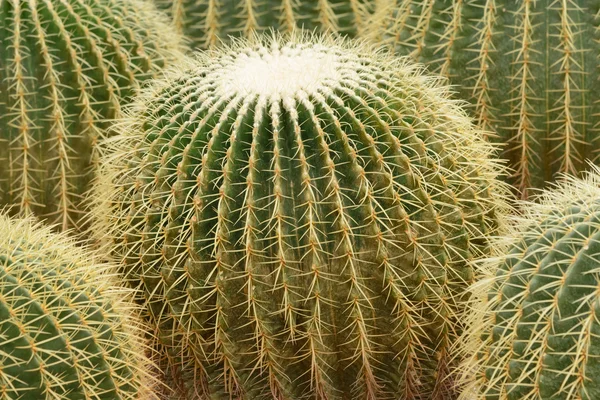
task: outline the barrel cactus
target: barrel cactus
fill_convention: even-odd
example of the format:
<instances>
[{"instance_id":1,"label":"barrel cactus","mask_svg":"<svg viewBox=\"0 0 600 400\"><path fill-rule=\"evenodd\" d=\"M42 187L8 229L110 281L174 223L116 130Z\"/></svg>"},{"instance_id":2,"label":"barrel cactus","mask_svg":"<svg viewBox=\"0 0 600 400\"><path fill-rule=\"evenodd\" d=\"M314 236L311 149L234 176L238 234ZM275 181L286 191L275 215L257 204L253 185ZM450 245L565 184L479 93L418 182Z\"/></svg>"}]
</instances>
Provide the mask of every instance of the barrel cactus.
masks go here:
<instances>
[{"instance_id":1,"label":"barrel cactus","mask_svg":"<svg viewBox=\"0 0 600 400\"><path fill-rule=\"evenodd\" d=\"M97 160L96 142L106 134L110 120L119 115L121 105L132 97L141 82L155 75L159 69L176 59L179 37L152 5L138 0L42 0L38 1L0 0L0 205L13 205L13 213L36 214L63 229L75 229L81 231L85 205L82 200L92 178Z\"/></svg>"},{"instance_id":2,"label":"barrel cactus","mask_svg":"<svg viewBox=\"0 0 600 400\"><path fill-rule=\"evenodd\" d=\"M456 316L466 299L465 289L474 278L470 261L488 254L489 237L499 231L505 207L506 188L495 179L500 165L489 157L493 150L436 78L423 75L421 69L405 60L383 55L364 44L352 44L326 36L296 35L269 35L200 55L145 91L128 112L102 163L100 179L94 194L96 222L93 230L106 240L129 280L143 287L154 315L177 319L201 365L198 372L204 392L212 398L275 399L451 399L452 383L447 377L453 362L449 349L461 330Z\"/></svg>"},{"instance_id":3,"label":"barrel cactus","mask_svg":"<svg viewBox=\"0 0 600 400\"><path fill-rule=\"evenodd\" d=\"M169 12L176 27L190 39L193 46L201 48L213 47L230 36L239 37L251 37L252 33L272 29L289 32L297 28L312 30L328 31L345 35L355 36L363 32L367 20L377 2L390 0L327 0L305 1L287 0L237 1L201 0L155 0L159 7Z\"/></svg>"},{"instance_id":4,"label":"barrel cactus","mask_svg":"<svg viewBox=\"0 0 600 400\"><path fill-rule=\"evenodd\" d=\"M132 290L110 285L116 283L110 266L98 263L66 239L26 220L11 220L5 215L0 214L0 399L107 399L154 399L153 391L154 379L151 374L149 361L144 357L145 349L142 339L143 330L136 316L136 307L130 303Z\"/></svg>"},{"instance_id":5,"label":"barrel cactus","mask_svg":"<svg viewBox=\"0 0 600 400\"><path fill-rule=\"evenodd\" d=\"M584 179L569 178L554 190L545 192L538 204L523 204L524 215L518 219L517 227L507 240L497 245L506 249L504 255L485 263L489 277L477 286L479 302L464 340L466 351L476 354L465 363L465 381L470 382L463 395L463 399L583 399L590 400L600 398L600 372L598 360L600 356L600 296L598 290L600 282L600 170L595 169Z\"/></svg>"},{"instance_id":6,"label":"barrel cactus","mask_svg":"<svg viewBox=\"0 0 600 400\"><path fill-rule=\"evenodd\" d=\"M515 174L510 181L527 197L529 188L541 188L559 173L577 173L586 167L585 159L597 159L599 149L600 79L599 59L600 51L600 0L522 0L392 0L397 4L387 12L387 21L374 25L371 33L401 54L409 55L429 66L430 70L448 77L462 98L471 102L471 111L483 129L490 131L492 140L506 144L502 157L509 160Z\"/></svg>"}]
</instances>

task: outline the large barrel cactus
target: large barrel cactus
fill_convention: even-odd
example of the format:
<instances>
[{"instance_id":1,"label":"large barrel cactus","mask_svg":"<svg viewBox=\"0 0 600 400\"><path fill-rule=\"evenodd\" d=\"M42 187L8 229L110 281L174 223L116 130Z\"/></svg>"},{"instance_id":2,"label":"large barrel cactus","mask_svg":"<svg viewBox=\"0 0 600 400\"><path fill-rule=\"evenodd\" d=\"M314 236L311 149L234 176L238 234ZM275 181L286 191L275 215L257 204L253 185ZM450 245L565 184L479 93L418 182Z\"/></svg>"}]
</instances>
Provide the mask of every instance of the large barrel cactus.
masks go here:
<instances>
[{"instance_id":1,"label":"large barrel cactus","mask_svg":"<svg viewBox=\"0 0 600 400\"><path fill-rule=\"evenodd\" d=\"M85 206L82 200L92 178L97 160L96 143L105 134L111 120L120 114L120 106L135 94L141 82L154 76L158 70L176 58L177 49L181 47L178 35L165 22L151 4L136 0L42 0L36 1L14 0L0 0L0 205L14 205L14 212L33 213L64 229L81 230Z\"/></svg>"},{"instance_id":2,"label":"large barrel cactus","mask_svg":"<svg viewBox=\"0 0 600 400\"><path fill-rule=\"evenodd\" d=\"M559 173L577 173L586 167L585 160L597 158L600 149L598 115L600 111L600 71L598 67L600 50L600 0L392 0L397 5L387 12L387 21L373 26L372 32L401 54L409 55L429 66L430 70L448 77L462 98L472 103L472 113L483 128L493 133L492 139L506 145L503 157L508 159L515 172L511 182L527 197L529 188L540 188Z\"/></svg>"},{"instance_id":3,"label":"large barrel cactus","mask_svg":"<svg viewBox=\"0 0 600 400\"><path fill-rule=\"evenodd\" d=\"M239 37L250 37L253 33L273 29L281 31L290 32L298 28L313 30L328 31L345 35L354 36L364 31L367 19L375 7L376 3L390 0L314 0L308 1L286 0L257 0L235 1L213 0L155 0L159 7L168 10L176 27L190 39L193 46L201 48L213 47L230 36Z\"/></svg>"},{"instance_id":4,"label":"large barrel cactus","mask_svg":"<svg viewBox=\"0 0 600 400\"><path fill-rule=\"evenodd\" d=\"M96 399L100 400L131 399L147 400L155 398L152 389L154 385L149 362L144 356L145 350L142 340L143 332L132 302L132 290L110 285L117 283L110 266L99 264L69 241L25 220L11 220L5 215L0 215L0 398L29 400L48 399Z\"/></svg>"},{"instance_id":5,"label":"large barrel cactus","mask_svg":"<svg viewBox=\"0 0 600 400\"><path fill-rule=\"evenodd\" d=\"M453 362L449 349L461 331L456 317L466 299L465 288L475 279L469 261L489 254L488 239L498 231L503 216L505 187L495 180L500 166L488 157L493 151L435 78L421 75L421 70L403 59L387 58L364 45L341 42L328 37L268 36L203 54L145 92L130 111L102 166L101 180L95 192L97 223L93 230L109 243L129 280L143 287L154 315L176 318L202 365L202 390L212 398L273 399L451 399L452 381L447 377Z\"/></svg>"},{"instance_id":6,"label":"large barrel cactus","mask_svg":"<svg viewBox=\"0 0 600 400\"><path fill-rule=\"evenodd\" d=\"M488 278L478 284L479 300L472 316L472 326L468 331L465 349L474 354L465 364L465 378L469 383L463 395L463 399L506 399L510 400L531 399L580 399L591 400L600 398L600 294L598 290L600 284L600 170L596 169L583 180L571 178L554 190L545 193L539 204L523 204L524 215L518 219L517 227L506 241L498 242L498 247L507 248L504 256L486 262Z\"/></svg>"}]
</instances>

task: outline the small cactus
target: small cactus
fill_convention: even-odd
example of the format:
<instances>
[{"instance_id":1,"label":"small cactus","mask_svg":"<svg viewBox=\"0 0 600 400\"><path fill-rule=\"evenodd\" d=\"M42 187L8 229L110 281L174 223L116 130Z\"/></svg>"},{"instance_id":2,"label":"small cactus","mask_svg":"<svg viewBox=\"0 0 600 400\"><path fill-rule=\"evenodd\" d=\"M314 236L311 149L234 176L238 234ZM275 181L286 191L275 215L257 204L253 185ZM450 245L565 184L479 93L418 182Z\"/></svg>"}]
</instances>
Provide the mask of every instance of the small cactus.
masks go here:
<instances>
[{"instance_id":1,"label":"small cactus","mask_svg":"<svg viewBox=\"0 0 600 400\"><path fill-rule=\"evenodd\" d=\"M14 0L0 0L0 205L14 205L12 213L35 214L62 230L73 229L81 231L85 206L82 199L94 174L94 167L97 161L96 142L106 134L110 120L119 115L121 106L135 94L141 82L154 76L158 70L176 58L180 38L165 22L151 4L138 0L40 0L36 1Z\"/></svg>"},{"instance_id":2,"label":"small cactus","mask_svg":"<svg viewBox=\"0 0 600 400\"><path fill-rule=\"evenodd\" d=\"M42 399L113 399L147 400L156 398L153 394L154 379L150 374L150 363L144 356L145 348L142 341L143 330L136 316L136 308L131 302L132 290L110 286L116 283L109 266L98 263L66 239L26 220L10 220L6 215L0 214L0 399Z\"/></svg>"},{"instance_id":3,"label":"small cactus","mask_svg":"<svg viewBox=\"0 0 600 400\"><path fill-rule=\"evenodd\" d=\"M495 178L500 168L490 157L493 149L433 77L422 75L418 66L383 55L366 46L321 36L265 36L200 55L145 91L130 110L106 156L95 193L96 232L107 240L128 279L143 287L155 317L176 318L201 364L201 385L211 398L276 399L450 399L453 385L447 378L453 362L449 349L462 329L455 317L465 300L465 290L474 278L470 262L489 253L488 242L502 224L505 189Z\"/></svg>"},{"instance_id":4,"label":"small cactus","mask_svg":"<svg viewBox=\"0 0 600 400\"><path fill-rule=\"evenodd\" d=\"M599 134L600 94L600 0L476 0L392 0L396 5L390 10L380 10L386 17L371 25L375 39L384 41L401 55L409 55L428 66L430 70L449 78L462 98L470 101L472 114L483 129L490 131L492 140L506 145L502 157L509 160L509 166L516 171L510 181L527 198L529 188L541 188L559 173L575 174L586 168L585 159L597 159L600 148Z\"/></svg>"},{"instance_id":5,"label":"small cactus","mask_svg":"<svg viewBox=\"0 0 600 400\"><path fill-rule=\"evenodd\" d=\"M594 400L600 398L600 294L598 290L600 286L600 170L596 168L584 179L569 178L553 190L545 191L538 204L523 203L524 215L518 219L512 234L495 245L505 253L484 263L484 272L489 276L475 286L478 301L471 316L472 322L462 342L466 352L474 355L465 362L463 383L467 383L462 398L466 400L473 399L541 400L568 399Z\"/></svg>"},{"instance_id":6,"label":"small cactus","mask_svg":"<svg viewBox=\"0 0 600 400\"><path fill-rule=\"evenodd\" d=\"M190 39L194 47L203 48L213 47L230 36L239 37L251 37L253 33L271 29L287 32L300 28L311 30L327 31L344 35L355 36L363 31L367 20L373 10L376 3L383 0L314 0L308 1L286 0L257 0L234 1L206 0L155 0L159 7L169 11L175 26Z\"/></svg>"}]
</instances>

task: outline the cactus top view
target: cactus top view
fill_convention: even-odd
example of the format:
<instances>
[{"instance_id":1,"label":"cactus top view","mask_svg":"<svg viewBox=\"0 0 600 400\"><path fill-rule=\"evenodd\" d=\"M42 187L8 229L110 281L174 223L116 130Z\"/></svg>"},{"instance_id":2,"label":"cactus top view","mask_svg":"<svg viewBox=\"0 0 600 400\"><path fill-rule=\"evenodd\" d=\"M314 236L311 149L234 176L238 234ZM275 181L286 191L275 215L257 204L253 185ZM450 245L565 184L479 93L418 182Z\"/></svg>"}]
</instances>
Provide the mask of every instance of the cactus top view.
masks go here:
<instances>
[{"instance_id":1,"label":"cactus top view","mask_svg":"<svg viewBox=\"0 0 600 400\"><path fill-rule=\"evenodd\" d=\"M559 172L575 174L586 167L585 159L596 160L598 155L600 130L598 116L600 112L600 0L395 0L395 9L378 12L387 15L387 22L382 19L375 26L384 26L371 31L379 40L383 40L400 54L408 55L428 65L430 70L448 77L462 98L472 103L471 111L480 125L494 134L493 140L506 144L503 156L516 172L510 181L527 197L529 187L541 188Z\"/></svg>"},{"instance_id":2,"label":"cactus top view","mask_svg":"<svg viewBox=\"0 0 600 400\"><path fill-rule=\"evenodd\" d=\"M155 399L151 389L155 386L148 361L144 356L141 326L135 316L135 307L130 303L132 290L110 285L116 283L107 265L99 264L73 245L70 241L26 220L10 220L6 215L0 214L0 399L7 400L78 400L82 399L113 400L117 399L146 400Z\"/></svg>"},{"instance_id":3,"label":"cactus top view","mask_svg":"<svg viewBox=\"0 0 600 400\"><path fill-rule=\"evenodd\" d=\"M501 168L490 156L493 150L436 78L425 76L417 65L382 54L367 45L321 36L295 34L290 36L266 35L200 55L148 89L134 104L120 128L121 136L111 139L95 194L96 233L109 243L129 279L143 286L153 311L176 317L202 365L203 382L196 384L213 399L237 398L244 399L452 399L452 381L447 377L453 363L449 349L461 330L456 318L465 300L465 289L474 278L469 261L487 255L489 237L499 231L505 210L505 186L495 179Z\"/></svg>"},{"instance_id":4,"label":"cactus top view","mask_svg":"<svg viewBox=\"0 0 600 400\"><path fill-rule=\"evenodd\" d=\"M121 105L134 95L140 83L154 76L158 70L175 59L180 47L179 36L165 23L166 19L150 3L138 0L0 0L0 205L13 205L13 213L36 214L63 229L81 229L81 219L84 212L83 195L89 188L97 157L95 145L106 132L110 119L119 115Z\"/></svg>"},{"instance_id":5,"label":"cactus top view","mask_svg":"<svg viewBox=\"0 0 600 400\"><path fill-rule=\"evenodd\" d=\"M600 266L600 169L595 168L583 179L569 178L553 190L545 192L539 204L523 203L524 215L518 219L514 232L497 245L506 248L505 255L484 263L489 277L476 286L479 300L471 317L472 323L465 340L467 352L474 354L465 365L465 380L469 383L463 395L464 399L550 400L573 399L594 400L600 398Z\"/></svg>"},{"instance_id":6,"label":"cactus top view","mask_svg":"<svg viewBox=\"0 0 600 400\"><path fill-rule=\"evenodd\" d=\"M375 8L376 3L390 0L313 0L307 1L285 0L155 0L159 7L168 10L176 27L190 39L194 47L205 48L212 47L229 36L240 37L250 37L252 33L272 29L287 32L300 28L311 30L328 31L344 35L355 36L364 30L367 19Z\"/></svg>"}]
</instances>

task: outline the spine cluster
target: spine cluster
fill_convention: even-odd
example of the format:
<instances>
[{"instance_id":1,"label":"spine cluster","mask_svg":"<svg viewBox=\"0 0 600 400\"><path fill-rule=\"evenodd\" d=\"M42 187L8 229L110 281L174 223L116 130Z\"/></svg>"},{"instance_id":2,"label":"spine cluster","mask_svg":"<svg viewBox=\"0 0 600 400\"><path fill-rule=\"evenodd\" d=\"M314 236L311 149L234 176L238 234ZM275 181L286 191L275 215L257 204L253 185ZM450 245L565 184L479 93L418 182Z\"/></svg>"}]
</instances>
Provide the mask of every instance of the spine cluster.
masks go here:
<instances>
[{"instance_id":1,"label":"spine cluster","mask_svg":"<svg viewBox=\"0 0 600 400\"><path fill-rule=\"evenodd\" d=\"M474 279L471 261L490 253L488 238L498 232L504 210L504 188L495 179L499 166L489 158L492 149L434 79L421 75L421 71L402 60L389 59L363 46L353 47L329 39L274 37L202 54L150 88L138 99L103 165L96 196L96 232L106 240L132 284L143 287L155 319L176 322L199 363L196 388L212 398L270 399L274 398L365 399L453 399L452 380L447 377L454 361L450 351L462 328L457 316L467 299L466 288Z\"/></svg>"},{"instance_id":2,"label":"spine cluster","mask_svg":"<svg viewBox=\"0 0 600 400\"><path fill-rule=\"evenodd\" d=\"M82 230L85 207L84 194L90 188L98 158L97 142L107 135L112 120L120 115L121 106L135 95L141 82L154 76L158 69L171 62L180 46L177 35L150 4L138 1L110 0L63 1L55 0L0 0L0 205L14 206L13 213L35 214L62 229Z\"/></svg>"}]
</instances>

